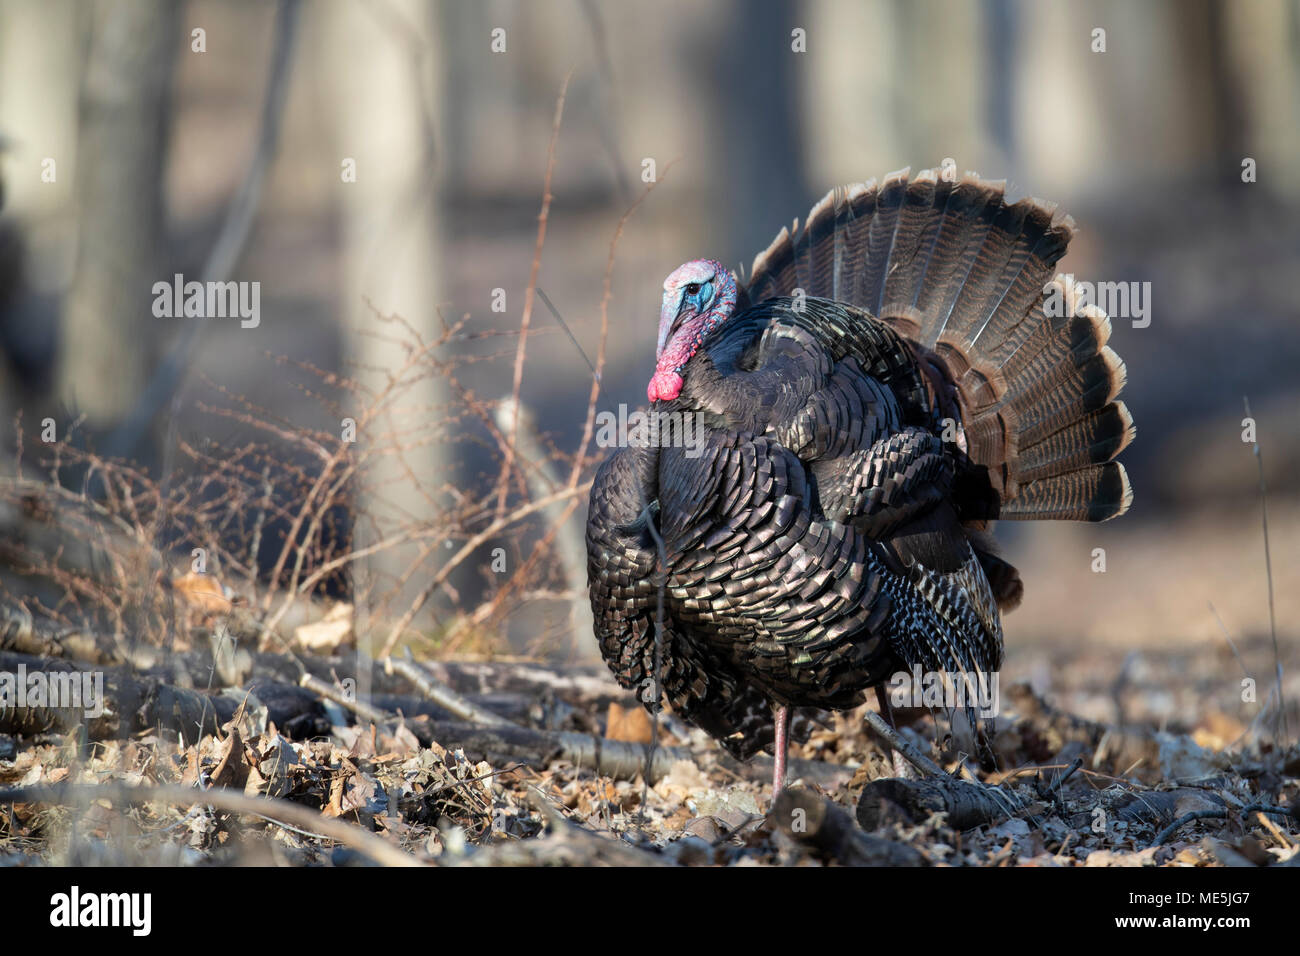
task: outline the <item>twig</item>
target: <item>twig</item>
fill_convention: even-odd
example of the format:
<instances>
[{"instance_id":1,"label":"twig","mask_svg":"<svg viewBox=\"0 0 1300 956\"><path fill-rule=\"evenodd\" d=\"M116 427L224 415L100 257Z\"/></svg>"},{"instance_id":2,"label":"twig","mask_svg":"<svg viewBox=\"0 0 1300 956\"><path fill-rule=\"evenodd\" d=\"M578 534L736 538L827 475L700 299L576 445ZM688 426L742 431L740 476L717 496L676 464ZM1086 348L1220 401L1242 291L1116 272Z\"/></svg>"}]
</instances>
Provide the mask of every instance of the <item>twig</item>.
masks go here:
<instances>
[{"instance_id":1,"label":"twig","mask_svg":"<svg viewBox=\"0 0 1300 956\"><path fill-rule=\"evenodd\" d=\"M1212 601L1207 601L1207 605L1215 618L1226 641L1236 659L1241 667L1244 676L1249 677L1250 675L1245 663L1241 656L1235 643L1232 639L1222 619Z\"/></svg>"},{"instance_id":2,"label":"twig","mask_svg":"<svg viewBox=\"0 0 1300 956\"><path fill-rule=\"evenodd\" d=\"M590 481L578 487L562 490L553 495L530 502L495 520L481 531L470 537L451 559L442 566L426 586L415 598L403 617L393 625L380 653L380 657L390 656L403 632L429 598L471 553L506 527L537 511L545 509L556 501L584 494L590 489Z\"/></svg>"},{"instance_id":3,"label":"twig","mask_svg":"<svg viewBox=\"0 0 1300 956\"><path fill-rule=\"evenodd\" d=\"M335 702L364 720L379 726L394 722L398 719L396 716L377 709L342 691L335 686L308 673L303 673L299 679L300 685L323 697Z\"/></svg>"},{"instance_id":4,"label":"twig","mask_svg":"<svg viewBox=\"0 0 1300 956\"><path fill-rule=\"evenodd\" d=\"M588 357L577 340L568 324L539 285L536 291L538 296L560 325L567 336L591 371L595 380L600 382L601 374Z\"/></svg>"},{"instance_id":5,"label":"twig","mask_svg":"<svg viewBox=\"0 0 1300 956\"><path fill-rule=\"evenodd\" d=\"M655 181L648 184L645 189L621 216L610 243L602 282L603 286L600 307L600 336L582 436L575 454L569 481L570 486L575 486L581 474L589 445L593 435L597 400L601 386L601 371L605 365L609 323L609 306L612 300L612 281L617 248L626 226L632 216L676 162L676 157L660 171Z\"/></svg>"},{"instance_id":6,"label":"twig","mask_svg":"<svg viewBox=\"0 0 1300 956\"><path fill-rule=\"evenodd\" d=\"M1264 811L1257 811L1257 822L1272 835L1282 847L1289 849L1293 846L1293 841L1284 833L1274 823Z\"/></svg>"},{"instance_id":7,"label":"twig","mask_svg":"<svg viewBox=\"0 0 1300 956\"><path fill-rule=\"evenodd\" d=\"M1045 797L1051 797L1055 795L1074 773L1082 767L1084 761L1082 755L1075 758L1066 770L1051 784L1043 788L1040 792Z\"/></svg>"},{"instance_id":8,"label":"twig","mask_svg":"<svg viewBox=\"0 0 1300 956\"><path fill-rule=\"evenodd\" d=\"M918 750L883 719L880 714L872 710L866 710L865 719L872 729L886 741L910 763L925 775L932 776L946 776L943 770L933 761Z\"/></svg>"},{"instance_id":9,"label":"twig","mask_svg":"<svg viewBox=\"0 0 1300 956\"><path fill-rule=\"evenodd\" d=\"M516 414L510 430L510 438L502 465L496 507L498 519L504 511L509 481L513 466L515 438L518 426L518 410L521 393L526 344L534 298L545 240L552 197L551 188L556 156L556 148L562 120L567 88L572 75L571 70L563 80L557 100L548 150L541 210L539 214L536 243L520 323L519 337L514 364L512 394L516 402Z\"/></svg>"},{"instance_id":10,"label":"twig","mask_svg":"<svg viewBox=\"0 0 1300 956\"><path fill-rule=\"evenodd\" d=\"M1179 828L1188 823L1203 819L1227 819L1228 811L1221 809L1212 810L1200 810L1187 813L1179 817L1157 835L1151 846L1162 846Z\"/></svg>"},{"instance_id":11,"label":"twig","mask_svg":"<svg viewBox=\"0 0 1300 956\"><path fill-rule=\"evenodd\" d=\"M1274 592L1267 514L1267 492L1261 448L1257 433L1252 449L1257 462L1261 503L1261 517L1265 552L1270 628L1275 661L1275 671L1279 713L1274 732L1277 736L1280 728L1279 740L1289 736L1289 729L1283 693L1283 675L1276 628ZM1243 396L1246 418L1252 418L1248 398Z\"/></svg>"},{"instance_id":12,"label":"twig","mask_svg":"<svg viewBox=\"0 0 1300 956\"><path fill-rule=\"evenodd\" d=\"M427 673L412 659L408 647L406 659L387 657L383 662L386 673L398 673L415 685L426 698L444 709L465 720L490 726L508 726L512 722L471 702Z\"/></svg>"},{"instance_id":13,"label":"twig","mask_svg":"<svg viewBox=\"0 0 1300 956\"><path fill-rule=\"evenodd\" d=\"M655 523L654 516L651 512L651 503L647 502L642 511L640 517L655 543L657 554L658 570L656 576L657 600L656 604L654 648L652 657L653 681L652 731L651 740L646 760L647 764L642 797L642 806L646 807L648 800L649 767L659 743L661 698L661 674L663 663L663 632L665 608L665 593L669 569L665 543Z\"/></svg>"},{"instance_id":14,"label":"twig","mask_svg":"<svg viewBox=\"0 0 1300 956\"><path fill-rule=\"evenodd\" d=\"M341 820L326 817L303 805L272 797L253 797L226 789L199 790L174 784L133 786L115 780L89 785L69 784L32 786L0 789L0 803L43 803L63 805L81 801L116 800L136 802L161 801L177 805L206 805L233 813L254 815L281 824L291 825L320 834L332 840L351 847L374 862L387 866L424 866L421 861L377 836Z\"/></svg>"}]
</instances>

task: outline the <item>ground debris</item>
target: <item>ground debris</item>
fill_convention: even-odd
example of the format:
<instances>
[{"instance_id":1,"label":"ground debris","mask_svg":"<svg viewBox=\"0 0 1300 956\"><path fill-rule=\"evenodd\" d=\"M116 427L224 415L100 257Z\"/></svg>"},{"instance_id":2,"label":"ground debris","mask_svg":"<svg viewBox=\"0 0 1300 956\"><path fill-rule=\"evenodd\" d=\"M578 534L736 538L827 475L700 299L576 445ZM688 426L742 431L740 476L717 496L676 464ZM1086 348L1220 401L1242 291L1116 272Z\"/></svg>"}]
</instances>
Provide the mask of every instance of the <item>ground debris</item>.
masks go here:
<instances>
[{"instance_id":1,"label":"ground debris","mask_svg":"<svg viewBox=\"0 0 1300 956\"><path fill-rule=\"evenodd\" d=\"M182 719L206 711L188 734L179 732L154 707L89 729L79 724L1 737L0 862L353 865L401 861L434 865L1189 866L1297 866L1300 752L1258 741L1242 746L1239 720L1225 713L1185 727L1109 726L1022 687L1012 687L980 761L963 751L941 717L914 717L901 738L931 761L921 779L898 779L886 745L857 712L834 715L792 754L790 784L773 807L766 759L738 765L705 736L667 717L660 726L649 787L643 779L653 726L639 706L598 672L566 673L537 664L429 662L388 667L366 708L344 707L311 691L326 684L346 703L339 658L300 658L316 678L297 687L265 653L252 656L246 685L170 694ZM525 702L544 687L546 708Z\"/></svg>"}]
</instances>

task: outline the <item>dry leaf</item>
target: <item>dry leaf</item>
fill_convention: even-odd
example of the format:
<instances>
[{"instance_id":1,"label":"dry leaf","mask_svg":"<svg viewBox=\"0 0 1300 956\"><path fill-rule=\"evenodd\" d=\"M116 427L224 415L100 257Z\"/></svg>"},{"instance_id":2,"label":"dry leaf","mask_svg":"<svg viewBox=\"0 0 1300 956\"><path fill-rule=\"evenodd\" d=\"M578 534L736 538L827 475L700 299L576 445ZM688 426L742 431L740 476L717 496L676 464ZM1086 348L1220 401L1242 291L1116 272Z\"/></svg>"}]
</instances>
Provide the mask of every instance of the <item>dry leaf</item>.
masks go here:
<instances>
[{"instance_id":1,"label":"dry leaf","mask_svg":"<svg viewBox=\"0 0 1300 956\"><path fill-rule=\"evenodd\" d=\"M666 799L685 799L695 793L709 789L711 785L709 779L694 762L687 760L677 760L668 773L652 787L659 794Z\"/></svg>"},{"instance_id":2,"label":"dry leaf","mask_svg":"<svg viewBox=\"0 0 1300 956\"><path fill-rule=\"evenodd\" d=\"M647 712L641 707L626 709L619 704L611 701L609 705L605 737L607 739L632 743L649 744L652 739L652 725Z\"/></svg>"},{"instance_id":3,"label":"dry leaf","mask_svg":"<svg viewBox=\"0 0 1300 956\"><path fill-rule=\"evenodd\" d=\"M321 620L298 626L294 631L294 643L306 650L321 653L330 653L345 645L350 644L353 638L353 606L348 603L339 603L333 606Z\"/></svg>"},{"instance_id":4,"label":"dry leaf","mask_svg":"<svg viewBox=\"0 0 1300 956\"><path fill-rule=\"evenodd\" d=\"M1246 726L1234 718L1222 712L1216 711L1207 715L1192 733L1192 738L1199 746L1218 751L1225 749L1246 733Z\"/></svg>"},{"instance_id":5,"label":"dry leaf","mask_svg":"<svg viewBox=\"0 0 1300 956\"><path fill-rule=\"evenodd\" d=\"M249 767L244 758L245 750L242 739L235 721L231 721L227 726L230 731L218 751L218 764L211 776L212 786L227 787L242 790L248 779Z\"/></svg>"},{"instance_id":6,"label":"dry leaf","mask_svg":"<svg viewBox=\"0 0 1300 956\"><path fill-rule=\"evenodd\" d=\"M193 609L204 614L223 614L231 611L232 603L219 582L211 575L191 571L180 577L172 579L173 590Z\"/></svg>"}]
</instances>

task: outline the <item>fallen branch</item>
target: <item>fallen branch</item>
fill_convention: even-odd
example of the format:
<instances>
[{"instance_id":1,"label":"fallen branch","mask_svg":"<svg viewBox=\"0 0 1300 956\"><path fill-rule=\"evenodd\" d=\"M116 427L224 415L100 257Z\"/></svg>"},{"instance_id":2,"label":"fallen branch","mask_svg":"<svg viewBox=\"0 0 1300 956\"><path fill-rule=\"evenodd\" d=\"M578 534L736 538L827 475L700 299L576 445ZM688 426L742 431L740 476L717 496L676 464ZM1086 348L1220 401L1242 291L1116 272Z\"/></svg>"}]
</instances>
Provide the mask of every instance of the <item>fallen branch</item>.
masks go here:
<instances>
[{"instance_id":1,"label":"fallen branch","mask_svg":"<svg viewBox=\"0 0 1300 956\"><path fill-rule=\"evenodd\" d=\"M506 726L512 724L509 720L476 705L429 675L410 657L408 649L408 657L404 659L388 657L383 662L385 671L390 674L396 673L410 681L430 701L466 721L487 726Z\"/></svg>"},{"instance_id":2,"label":"fallen branch","mask_svg":"<svg viewBox=\"0 0 1300 956\"><path fill-rule=\"evenodd\" d=\"M864 830L876 830L894 807L901 812L913 824L924 822L937 813L947 814L948 825L958 830L965 830L1002 819L1024 807L1020 799L996 787L954 779L933 761L918 750L900 734L877 712L868 710L864 718L870 727L924 776L922 780L891 778L873 781L864 788L857 807L857 819Z\"/></svg>"},{"instance_id":3,"label":"fallen branch","mask_svg":"<svg viewBox=\"0 0 1300 956\"><path fill-rule=\"evenodd\" d=\"M1116 787L1101 792L1093 803L1102 806L1123 822L1149 825L1153 827L1163 826L1180 817L1193 812L1225 810L1223 798L1213 791L1194 788L1182 788L1160 791L1137 791Z\"/></svg>"},{"instance_id":4,"label":"fallen branch","mask_svg":"<svg viewBox=\"0 0 1300 956\"><path fill-rule=\"evenodd\" d=\"M876 830L894 812L901 811L905 819L912 824L922 824L936 814L946 814L948 826L959 831L998 821L1022 809L1024 804L1020 798L995 787L955 779L943 773L917 781L890 778L873 781L864 788L857 807L857 820L864 830Z\"/></svg>"},{"instance_id":5,"label":"fallen branch","mask_svg":"<svg viewBox=\"0 0 1300 956\"><path fill-rule=\"evenodd\" d=\"M94 663L113 663L118 658L111 641L84 630L38 620L25 610L3 606L0 610L0 649L43 657L78 659Z\"/></svg>"},{"instance_id":6,"label":"fallen branch","mask_svg":"<svg viewBox=\"0 0 1300 956\"><path fill-rule=\"evenodd\" d=\"M300 685L321 697L331 700L347 710L355 714L364 721L380 726L396 722L399 718L395 715L378 709L357 698L354 693L348 693L335 685L315 677L309 673L303 673L299 679Z\"/></svg>"},{"instance_id":7,"label":"fallen branch","mask_svg":"<svg viewBox=\"0 0 1300 956\"><path fill-rule=\"evenodd\" d=\"M1202 810L1189 812L1178 818L1158 834L1151 846L1162 846L1179 828L1188 823L1202 819L1226 819L1228 815L1227 810Z\"/></svg>"},{"instance_id":8,"label":"fallen branch","mask_svg":"<svg viewBox=\"0 0 1300 956\"><path fill-rule=\"evenodd\" d=\"M937 764L914 747L877 712L868 710L864 718L871 728L917 769L927 776L946 776L943 771Z\"/></svg>"},{"instance_id":9,"label":"fallen branch","mask_svg":"<svg viewBox=\"0 0 1300 956\"><path fill-rule=\"evenodd\" d=\"M349 846L376 863L387 866L420 866L424 864L413 856L373 834L335 818L328 818L305 806L285 800L267 797L254 797L224 789L199 790L174 784L134 786L114 781L83 785L43 785L0 789L0 803L42 803L62 805L108 800L136 802L161 801L180 806L205 805L229 812L257 816L270 821L300 828Z\"/></svg>"},{"instance_id":10,"label":"fallen branch","mask_svg":"<svg viewBox=\"0 0 1300 956\"><path fill-rule=\"evenodd\" d=\"M418 719L408 723L419 738L426 735L446 748L463 749L471 759L485 759L492 763L519 762L541 770L554 761L561 760L615 779L633 780L646 769L648 745L611 740L575 732L545 731L513 725L490 727L474 724L444 722ZM694 755L687 749L678 747L657 747L650 769L651 783L667 775L677 760L694 761Z\"/></svg>"},{"instance_id":11,"label":"fallen branch","mask_svg":"<svg viewBox=\"0 0 1300 956\"><path fill-rule=\"evenodd\" d=\"M237 706L234 700L168 684L152 678L138 678L124 669L84 669L65 662L0 651L0 671L17 674L21 670L30 678L34 673L46 675L47 681L63 683L62 695L69 681L76 684L79 693L84 691L83 675L89 674L103 694L100 700L82 698L80 706L74 707L33 704L0 708L0 733L28 736L41 733L65 733L84 724L91 740L121 739L141 732L158 729L178 730L189 744L215 731L232 717ZM87 711L99 709L103 712L89 717Z\"/></svg>"}]
</instances>

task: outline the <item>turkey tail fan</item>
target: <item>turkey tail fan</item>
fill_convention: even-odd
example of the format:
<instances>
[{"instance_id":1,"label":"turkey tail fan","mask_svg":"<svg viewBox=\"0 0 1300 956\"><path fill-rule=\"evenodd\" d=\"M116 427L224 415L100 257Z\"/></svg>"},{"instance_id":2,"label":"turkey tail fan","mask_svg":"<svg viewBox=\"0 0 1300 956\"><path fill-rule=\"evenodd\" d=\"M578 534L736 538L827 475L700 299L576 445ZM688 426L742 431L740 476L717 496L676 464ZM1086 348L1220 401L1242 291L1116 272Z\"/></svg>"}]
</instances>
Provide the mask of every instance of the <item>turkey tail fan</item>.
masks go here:
<instances>
[{"instance_id":1,"label":"turkey tail fan","mask_svg":"<svg viewBox=\"0 0 1300 956\"><path fill-rule=\"evenodd\" d=\"M1000 502L995 513L975 517L1105 520L1127 511L1133 496L1124 467L1114 459L1134 437L1134 423L1123 403L1115 400L1125 381L1125 365L1107 345L1111 322L1097 307L1083 304L1071 278L1054 272L1074 233L1074 220L1036 198L1006 203L1004 182L987 181L969 173L957 180L930 169L912 177L906 168L876 181L833 190L813 207L802 229L783 229L769 248L755 258L747 290L750 303L796 293L831 299L866 311L890 325L914 345L919 358L936 357L957 391L968 458L983 469Z\"/></svg>"}]
</instances>

